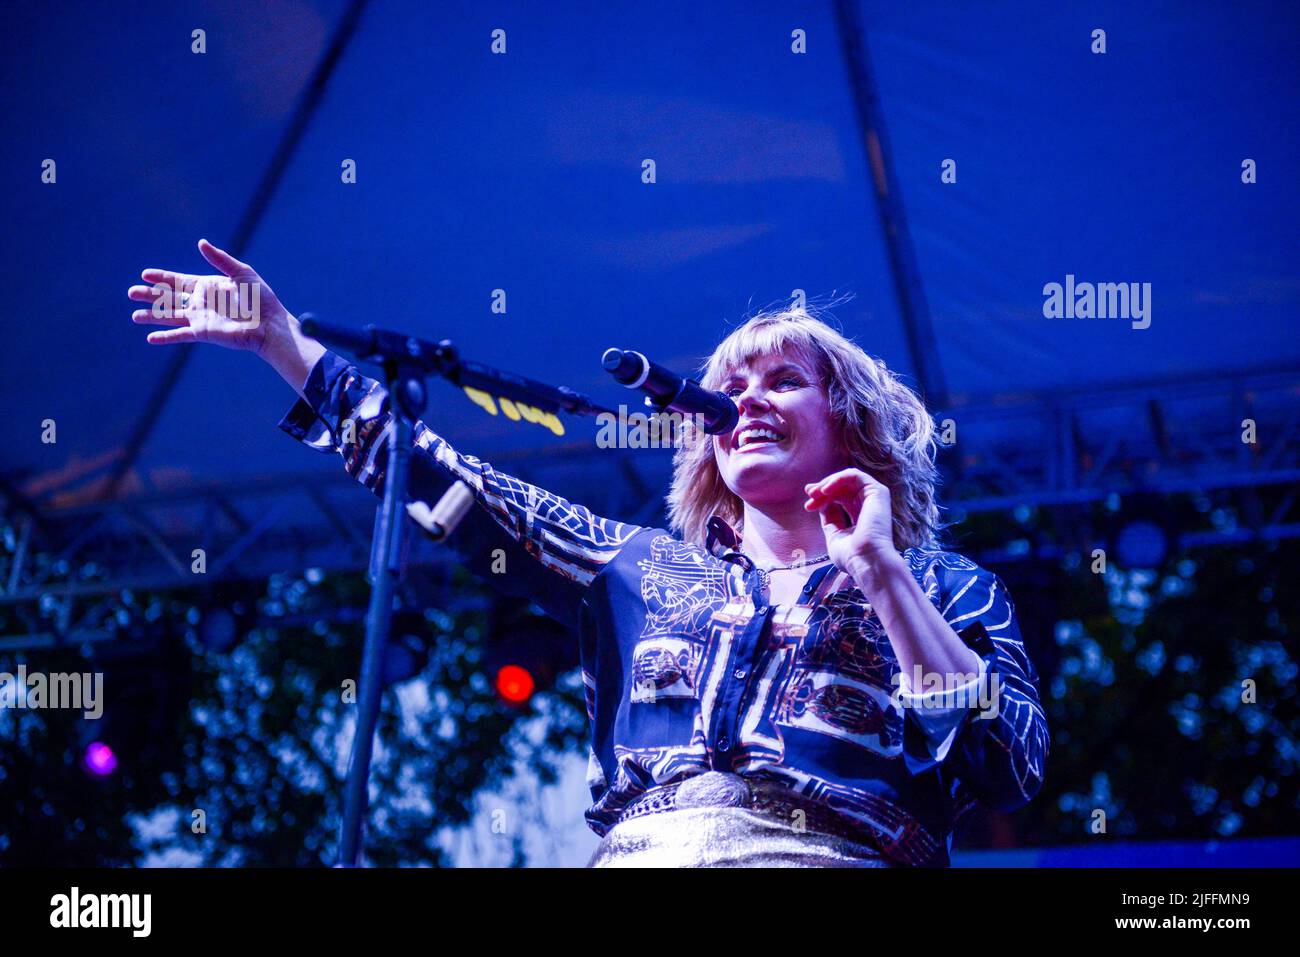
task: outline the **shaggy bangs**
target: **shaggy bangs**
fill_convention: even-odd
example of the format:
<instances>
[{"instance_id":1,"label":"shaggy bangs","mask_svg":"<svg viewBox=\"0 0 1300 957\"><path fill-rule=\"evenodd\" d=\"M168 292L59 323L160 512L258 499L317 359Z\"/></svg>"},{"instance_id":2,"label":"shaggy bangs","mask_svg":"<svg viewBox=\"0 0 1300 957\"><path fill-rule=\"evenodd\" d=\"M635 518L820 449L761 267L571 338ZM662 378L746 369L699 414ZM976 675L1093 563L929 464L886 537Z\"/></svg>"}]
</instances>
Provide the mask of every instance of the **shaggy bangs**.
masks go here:
<instances>
[{"instance_id":1,"label":"shaggy bangs","mask_svg":"<svg viewBox=\"0 0 1300 957\"><path fill-rule=\"evenodd\" d=\"M832 418L855 467L868 471L891 490L895 546L901 551L911 547L936 547L940 528L935 489L937 478L934 422L921 400L890 370L807 308L789 308L757 313L720 342L701 370L700 383L712 391L719 388L730 373L751 363L756 358L799 351L812 359L828 400ZM718 469L711 440L685 442L675 453L673 483L668 499L670 528L685 539L703 545L707 520L716 514L740 530L743 522L743 503L725 484Z\"/></svg>"}]
</instances>

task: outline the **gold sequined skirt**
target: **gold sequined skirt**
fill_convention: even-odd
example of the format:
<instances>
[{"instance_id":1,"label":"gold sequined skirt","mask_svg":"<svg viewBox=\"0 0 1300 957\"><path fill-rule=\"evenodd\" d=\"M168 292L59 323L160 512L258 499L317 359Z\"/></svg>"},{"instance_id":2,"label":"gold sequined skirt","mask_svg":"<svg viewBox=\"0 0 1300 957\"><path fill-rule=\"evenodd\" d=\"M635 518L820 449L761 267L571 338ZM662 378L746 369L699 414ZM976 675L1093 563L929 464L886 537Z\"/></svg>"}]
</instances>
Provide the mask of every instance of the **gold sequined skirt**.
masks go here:
<instances>
[{"instance_id":1,"label":"gold sequined skirt","mask_svg":"<svg viewBox=\"0 0 1300 957\"><path fill-rule=\"evenodd\" d=\"M749 782L736 775L710 771L677 784L653 789L630 804L615 825L606 834L590 860L588 867L888 867L896 865L853 829L835 822L837 817L822 805L799 798L787 789L774 785Z\"/></svg>"}]
</instances>

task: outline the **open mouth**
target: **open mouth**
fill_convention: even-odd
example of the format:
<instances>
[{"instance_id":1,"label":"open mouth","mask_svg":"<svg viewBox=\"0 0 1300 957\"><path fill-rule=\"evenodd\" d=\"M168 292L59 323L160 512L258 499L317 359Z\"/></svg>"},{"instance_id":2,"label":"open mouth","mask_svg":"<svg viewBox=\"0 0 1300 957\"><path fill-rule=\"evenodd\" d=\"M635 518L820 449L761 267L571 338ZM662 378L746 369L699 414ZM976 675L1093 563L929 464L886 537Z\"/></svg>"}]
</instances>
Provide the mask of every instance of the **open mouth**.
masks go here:
<instances>
[{"instance_id":1,"label":"open mouth","mask_svg":"<svg viewBox=\"0 0 1300 957\"><path fill-rule=\"evenodd\" d=\"M784 434L770 427L764 426L747 426L737 432L734 445L737 450L742 450L769 445L775 445L785 439Z\"/></svg>"}]
</instances>

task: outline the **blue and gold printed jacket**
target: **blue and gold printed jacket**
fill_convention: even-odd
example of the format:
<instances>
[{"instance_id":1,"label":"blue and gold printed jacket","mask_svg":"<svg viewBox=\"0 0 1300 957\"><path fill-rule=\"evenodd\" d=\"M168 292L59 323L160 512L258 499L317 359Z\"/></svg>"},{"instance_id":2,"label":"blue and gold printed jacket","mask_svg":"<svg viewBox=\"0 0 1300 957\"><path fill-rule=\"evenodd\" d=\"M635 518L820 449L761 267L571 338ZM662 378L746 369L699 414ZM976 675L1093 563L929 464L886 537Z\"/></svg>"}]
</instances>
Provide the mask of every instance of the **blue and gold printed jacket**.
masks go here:
<instances>
[{"instance_id":1,"label":"blue and gold printed jacket","mask_svg":"<svg viewBox=\"0 0 1300 957\"><path fill-rule=\"evenodd\" d=\"M830 807L896 862L915 865L945 865L956 820L977 801L1008 811L1026 804L1041 786L1049 738L1033 666L1025 653L1010 597L999 578L956 553L909 548L903 556L927 597L981 660L980 674L954 693L909 688L880 622L848 575L830 565L820 567L793 606L768 605L752 574L662 530L615 522L458 453L422 423L416 426L410 496L431 506L456 478L470 486L478 504L453 537L471 569L483 574L504 548L508 574L484 576L509 593L530 599L577 632L591 733L588 780L593 800L585 819L601 835L614 825L626 804L649 789L715 768L777 783ZM381 494L390 417L386 389L332 353L325 353L280 428L314 448L341 454L348 472L369 489Z\"/></svg>"}]
</instances>

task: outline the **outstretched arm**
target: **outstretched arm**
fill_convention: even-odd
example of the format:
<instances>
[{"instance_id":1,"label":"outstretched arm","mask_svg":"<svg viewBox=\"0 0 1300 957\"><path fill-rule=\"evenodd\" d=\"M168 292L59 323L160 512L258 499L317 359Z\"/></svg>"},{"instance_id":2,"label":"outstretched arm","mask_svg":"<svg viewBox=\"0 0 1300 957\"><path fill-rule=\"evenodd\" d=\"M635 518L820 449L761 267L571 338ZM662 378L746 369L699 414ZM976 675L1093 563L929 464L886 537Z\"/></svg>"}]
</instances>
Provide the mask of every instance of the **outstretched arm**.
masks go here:
<instances>
[{"instance_id":1,"label":"outstretched arm","mask_svg":"<svg viewBox=\"0 0 1300 957\"><path fill-rule=\"evenodd\" d=\"M388 451L386 438L392 422L386 389L303 333L300 325L253 268L202 239L198 249L220 275L198 275L153 268L141 272L146 285L131 286L128 298L150 305L132 313L134 322L167 327L148 334L150 344L207 343L254 353L272 366L302 397L280 425L294 437L320 451L339 453L348 472L366 487L381 495ZM416 423L409 489L411 500L433 506L451 481L460 480L470 487L480 508L463 522L455 538L473 568L503 591L533 600L561 621L573 623L587 585L641 528L596 516L587 509L499 471L473 457L461 455L423 422Z\"/></svg>"},{"instance_id":2,"label":"outstretched arm","mask_svg":"<svg viewBox=\"0 0 1300 957\"><path fill-rule=\"evenodd\" d=\"M269 364L301 395L309 374L326 350L319 342L304 335L297 319L283 306L271 288L253 268L203 239L197 244L201 254L220 273L216 275L189 274L158 268L146 268L140 276L148 285L134 285L127 291L130 299L150 305L135 311L131 317L135 323L168 327L148 334L149 344L209 343L232 349L253 352Z\"/></svg>"}]
</instances>

